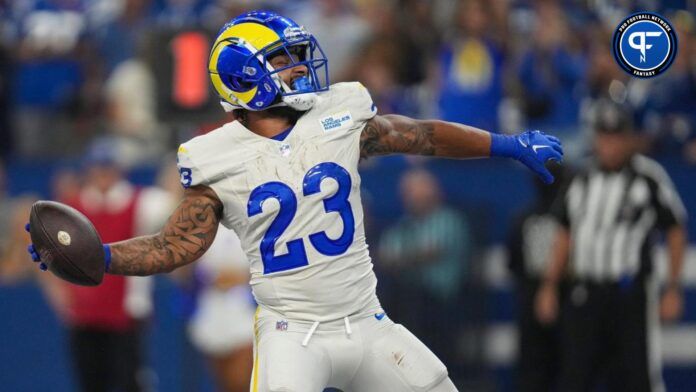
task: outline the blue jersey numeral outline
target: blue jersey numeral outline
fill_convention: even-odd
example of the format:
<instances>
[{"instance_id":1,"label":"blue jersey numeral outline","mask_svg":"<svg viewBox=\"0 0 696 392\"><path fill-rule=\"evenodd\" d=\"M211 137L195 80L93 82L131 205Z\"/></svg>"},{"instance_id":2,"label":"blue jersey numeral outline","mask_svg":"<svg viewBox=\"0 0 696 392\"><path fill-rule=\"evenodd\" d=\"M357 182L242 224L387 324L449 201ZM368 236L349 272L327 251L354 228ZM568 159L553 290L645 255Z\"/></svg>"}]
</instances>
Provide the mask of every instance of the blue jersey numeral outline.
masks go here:
<instances>
[{"instance_id":1,"label":"blue jersey numeral outline","mask_svg":"<svg viewBox=\"0 0 696 392\"><path fill-rule=\"evenodd\" d=\"M297 211L297 199L291 188L283 183L275 181L263 184L257 187L251 192L247 207L247 213L250 218L261 213L263 202L270 198L275 198L281 206L278 213L264 235L260 245L260 250L265 274L295 269L309 264L303 242L301 238L286 241L287 253L275 255L275 244L291 223ZM312 167L305 175L303 181L303 196L310 196L319 193L321 184L325 179L330 178L337 182L338 190L331 196L323 200L324 209L326 213L337 212L343 221L343 231L337 239L331 239L324 230L309 235L309 240L317 251L328 256L335 256L345 253L353 242L355 230L355 221L349 198L352 185L352 181L347 170L334 162L325 162Z\"/></svg>"},{"instance_id":2,"label":"blue jersey numeral outline","mask_svg":"<svg viewBox=\"0 0 696 392\"><path fill-rule=\"evenodd\" d=\"M337 164L332 162L325 162L317 165L310 169L305 176L303 183L303 192L304 196L309 196L320 192L320 186L322 181L327 178L333 178L338 184L338 190L334 195L323 200L324 208L325 212L338 212L343 222L344 229L341 235L336 239L330 239L324 231L314 233L309 236L310 241L315 248L321 253L325 255L332 256L343 254L353 242L354 230L354 218L349 199L352 183L349 173L344 168Z\"/></svg>"},{"instance_id":3,"label":"blue jersey numeral outline","mask_svg":"<svg viewBox=\"0 0 696 392\"><path fill-rule=\"evenodd\" d=\"M264 267L264 274L297 268L308 264L305 248L301 238L286 242L288 253L275 256L275 245L278 239L287 228L293 219L297 209L297 200L291 188L280 182L270 182L253 189L247 207L248 216L252 217L262 212L262 203L269 198L275 198L280 204L279 212L267 230L260 244L260 249Z\"/></svg>"}]
</instances>

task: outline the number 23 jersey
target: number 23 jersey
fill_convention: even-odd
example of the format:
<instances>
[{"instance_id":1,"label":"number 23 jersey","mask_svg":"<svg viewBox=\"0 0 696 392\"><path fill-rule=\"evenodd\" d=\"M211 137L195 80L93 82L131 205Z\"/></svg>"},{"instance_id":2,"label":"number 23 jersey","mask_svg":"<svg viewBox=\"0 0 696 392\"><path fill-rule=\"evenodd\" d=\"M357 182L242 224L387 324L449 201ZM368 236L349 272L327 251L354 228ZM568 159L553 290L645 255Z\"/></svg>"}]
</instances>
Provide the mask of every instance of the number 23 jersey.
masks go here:
<instances>
[{"instance_id":1,"label":"number 23 jersey","mask_svg":"<svg viewBox=\"0 0 696 392\"><path fill-rule=\"evenodd\" d=\"M360 134L366 122L376 114L376 109L366 89L360 83L338 83L320 95L316 105L301 117L284 140L279 141L255 134L236 121L181 145L178 154L178 163L183 186L207 185L214 190L224 205L222 224L236 232L249 259L253 293L258 303L291 319L329 321L357 313L376 310L380 307L375 293L376 281L365 239L358 169L360 154Z\"/></svg>"}]
</instances>

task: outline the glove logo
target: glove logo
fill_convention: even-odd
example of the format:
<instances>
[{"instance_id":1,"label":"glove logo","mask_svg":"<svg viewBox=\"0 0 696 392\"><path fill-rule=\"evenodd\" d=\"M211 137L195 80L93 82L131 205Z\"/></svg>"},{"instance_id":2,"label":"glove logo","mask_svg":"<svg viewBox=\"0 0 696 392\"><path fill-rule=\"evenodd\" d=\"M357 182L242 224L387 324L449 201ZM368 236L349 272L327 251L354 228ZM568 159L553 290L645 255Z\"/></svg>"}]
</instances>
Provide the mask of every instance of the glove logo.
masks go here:
<instances>
[{"instance_id":1,"label":"glove logo","mask_svg":"<svg viewBox=\"0 0 696 392\"><path fill-rule=\"evenodd\" d=\"M536 153L537 153L539 149L546 148L550 148L550 146L546 145L536 145L536 144L532 146L533 151Z\"/></svg>"},{"instance_id":2,"label":"glove logo","mask_svg":"<svg viewBox=\"0 0 696 392\"><path fill-rule=\"evenodd\" d=\"M668 69L676 56L677 48L677 40L675 31L670 23L658 14L647 12L639 12L624 19L617 27L612 39L614 56L617 62L623 70L635 77L646 78L657 76Z\"/></svg>"}]
</instances>

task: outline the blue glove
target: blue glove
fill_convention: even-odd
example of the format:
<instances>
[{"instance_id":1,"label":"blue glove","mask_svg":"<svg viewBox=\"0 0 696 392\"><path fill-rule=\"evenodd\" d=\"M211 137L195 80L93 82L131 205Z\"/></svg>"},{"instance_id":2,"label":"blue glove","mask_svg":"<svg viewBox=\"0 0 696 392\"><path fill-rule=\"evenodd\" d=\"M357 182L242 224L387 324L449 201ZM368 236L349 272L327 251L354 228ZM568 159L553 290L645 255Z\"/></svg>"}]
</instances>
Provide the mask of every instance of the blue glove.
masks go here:
<instances>
[{"instance_id":1,"label":"blue glove","mask_svg":"<svg viewBox=\"0 0 696 392\"><path fill-rule=\"evenodd\" d=\"M527 131L518 135L509 136L491 133L491 156L509 157L520 161L538 175L544 183L549 184L553 183L554 178L546 168L544 164L551 160L561 162L563 157L563 150L560 140L553 136L547 135L539 131Z\"/></svg>"},{"instance_id":2,"label":"blue glove","mask_svg":"<svg viewBox=\"0 0 696 392\"><path fill-rule=\"evenodd\" d=\"M48 270L48 266L40 260L40 256L36 250L33 244L30 244L27 249L27 250L31 257L33 261L39 263L40 270L44 271ZM106 266L105 269L108 273L110 267L111 259L111 252L109 244L103 244L104 249L105 253L105 262ZM25 226L25 230L30 233L30 225L28 222Z\"/></svg>"}]
</instances>

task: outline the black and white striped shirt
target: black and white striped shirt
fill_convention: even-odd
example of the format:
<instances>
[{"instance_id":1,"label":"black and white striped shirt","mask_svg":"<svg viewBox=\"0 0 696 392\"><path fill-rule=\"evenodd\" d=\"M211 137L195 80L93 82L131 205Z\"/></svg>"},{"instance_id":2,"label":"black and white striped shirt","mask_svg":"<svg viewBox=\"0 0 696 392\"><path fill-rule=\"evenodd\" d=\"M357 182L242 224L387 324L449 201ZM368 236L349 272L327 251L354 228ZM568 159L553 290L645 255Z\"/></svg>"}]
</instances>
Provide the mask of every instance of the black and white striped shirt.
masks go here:
<instances>
[{"instance_id":1,"label":"black and white striped shirt","mask_svg":"<svg viewBox=\"0 0 696 392\"><path fill-rule=\"evenodd\" d=\"M612 172L604 171L595 165L575 177L554 208L554 213L561 223L569 229L571 237L570 264L574 277L597 282L617 282L623 278L649 273L652 268L651 256L657 233L686 222L686 210L669 176L656 161L637 154L622 170Z\"/></svg>"}]
</instances>

